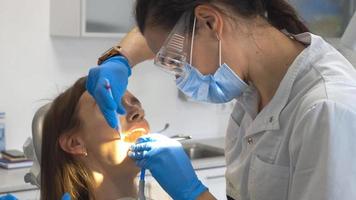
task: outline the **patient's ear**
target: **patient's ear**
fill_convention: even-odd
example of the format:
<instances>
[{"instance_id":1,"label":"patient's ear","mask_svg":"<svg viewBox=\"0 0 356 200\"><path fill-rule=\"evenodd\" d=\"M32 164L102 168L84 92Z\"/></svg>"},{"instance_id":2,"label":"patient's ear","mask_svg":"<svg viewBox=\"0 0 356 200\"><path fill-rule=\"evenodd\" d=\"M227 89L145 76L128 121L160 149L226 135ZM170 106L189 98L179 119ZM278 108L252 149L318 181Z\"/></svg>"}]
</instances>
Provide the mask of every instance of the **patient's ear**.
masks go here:
<instances>
[{"instance_id":1,"label":"patient's ear","mask_svg":"<svg viewBox=\"0 0 356 200\"><path fill-rule=\"evenodd\" d=\"M64 151L70 154L75 155L86 155L87 153L85 148L85 144L83 139L78 135L80 134L66 133L60 136L59 141L60 146L62 149Z\"/></svg>"}]
</instances>

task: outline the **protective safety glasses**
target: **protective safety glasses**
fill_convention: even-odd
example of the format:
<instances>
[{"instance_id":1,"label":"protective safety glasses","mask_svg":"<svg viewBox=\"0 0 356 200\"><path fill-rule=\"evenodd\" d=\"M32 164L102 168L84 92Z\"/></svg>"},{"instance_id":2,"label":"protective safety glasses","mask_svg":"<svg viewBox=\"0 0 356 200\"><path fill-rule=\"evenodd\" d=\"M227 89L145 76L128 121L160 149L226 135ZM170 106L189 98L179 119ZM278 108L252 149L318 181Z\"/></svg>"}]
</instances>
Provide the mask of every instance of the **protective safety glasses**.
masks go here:
<instances>
[{"instance_id":1,"label":"protective safety glasses","mask_svg":"<svg viewBox=\"0 0 356 200\"><path fill-rule=\"evenodd\" d=\"M193 15L194 12L186 11L181 17L170 33L163 45L159 51L156 55L154 60L154 64L166 71L177 76L185 76L185 66L189 58L190 65L192 62L192 55L194 43L195 28L196 24L196 19Z\"/></svg>"}]
</instances>

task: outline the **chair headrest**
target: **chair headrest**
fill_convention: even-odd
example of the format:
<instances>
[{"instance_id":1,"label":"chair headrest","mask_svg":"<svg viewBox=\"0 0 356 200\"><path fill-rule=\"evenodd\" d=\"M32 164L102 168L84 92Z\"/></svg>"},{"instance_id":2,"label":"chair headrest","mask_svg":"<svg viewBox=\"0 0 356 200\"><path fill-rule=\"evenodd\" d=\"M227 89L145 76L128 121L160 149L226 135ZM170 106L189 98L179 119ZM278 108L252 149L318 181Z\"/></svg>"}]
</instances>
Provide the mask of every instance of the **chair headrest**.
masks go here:
<instances>
[{"instance_id":1,"label":"chair headrest","mask_svg":"<svg viewBox=\"0 0 356 200\"><path fill-rule=\"evenodd\" d=\"M41 183L40 185L41 180L40 176L41 172L40 167L41 156L42 138L42 130L43 126L44 118L49 109L51 104L49 103L48 103L37 110L32 121L32 139L30 138L27 139L23 146L24 154L25 154L27 158L33 160L33 164L31 168L28 173L26 173L24 177L24 181L27 183L32 183L30 184L35 185L40 188Z\"/></svg>"},{"instance_id":2,"label":"chair headrest","mask_svg":"<svg viewBox=\"0 0 356 200\"><path fill-rule=\"evenodd\" d=\"M41 155L42 137L42 130L43 126L44 118L49 109L51 105L51 103L49 103L39 108L37 112L36 112L32 121L32 134L34 149L36 155L39 162L41 161Z\"/></svg>"}]
</instances>

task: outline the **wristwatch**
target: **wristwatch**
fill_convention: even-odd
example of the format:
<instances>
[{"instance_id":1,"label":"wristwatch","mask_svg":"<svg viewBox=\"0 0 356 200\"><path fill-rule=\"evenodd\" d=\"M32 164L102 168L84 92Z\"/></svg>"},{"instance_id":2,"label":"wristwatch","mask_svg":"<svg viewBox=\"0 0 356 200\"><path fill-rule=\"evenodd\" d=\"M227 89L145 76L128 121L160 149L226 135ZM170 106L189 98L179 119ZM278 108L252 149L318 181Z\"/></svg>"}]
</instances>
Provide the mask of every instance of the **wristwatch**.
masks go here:
<instances>
[{"instance_id":1,"label":"wristwatch","mask_svg":"<svg viewBox=\"0 0 356 200\"><path fill-rule=\"evenodd\" d=\"M103 62L112 57L120 55L122 56L129 61L124 51L121 46L116 46L112 47L105 52L103 53L101 57L99 57L98 61L98 65L101 65Z\"/></svg>"}]
</instances>

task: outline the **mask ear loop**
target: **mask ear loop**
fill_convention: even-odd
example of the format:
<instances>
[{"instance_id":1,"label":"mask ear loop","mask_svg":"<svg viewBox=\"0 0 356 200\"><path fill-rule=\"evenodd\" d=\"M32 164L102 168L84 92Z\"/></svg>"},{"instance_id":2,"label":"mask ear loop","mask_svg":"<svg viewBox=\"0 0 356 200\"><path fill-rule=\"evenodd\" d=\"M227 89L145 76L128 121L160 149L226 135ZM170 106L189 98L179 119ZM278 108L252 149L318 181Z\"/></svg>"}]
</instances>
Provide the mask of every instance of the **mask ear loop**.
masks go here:
<instances>
[{"instance_id":1,"label":"mask ear loop","mask_svg":"<svg viewBox=\"0 0 356 200\"><path fill-rule=\"evenodd\" d=\"M222 48L221 40L218 34L216 32L216 36L219 43L218 45L219 51L219 66L223 65L222 64L222 54L221 56L222 52L221 54Z\"/></svg>"},{"instance_id":2,"label":"mask ear loop","mask_svg":"<svg viewBox=\"0 0 356 200\"><path fill-rule=\"evenodd\" d=\"M196 22L197 18L196 20L196 16L195 15L194 20L192 34L190 53L190 63L188 64L193 65L192 60L193 62L193 54L194 40L195 36Z\"/></svg>"}]
</instances>

